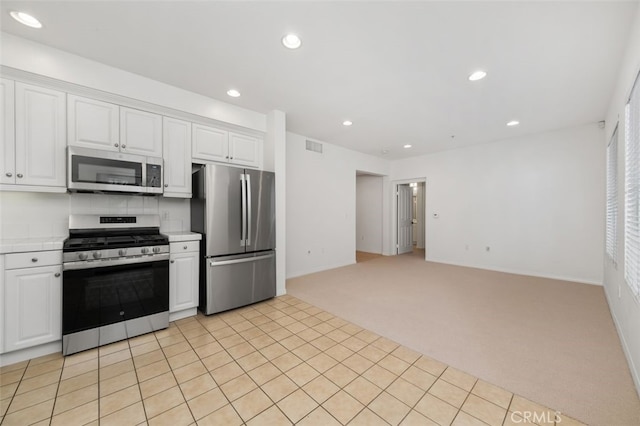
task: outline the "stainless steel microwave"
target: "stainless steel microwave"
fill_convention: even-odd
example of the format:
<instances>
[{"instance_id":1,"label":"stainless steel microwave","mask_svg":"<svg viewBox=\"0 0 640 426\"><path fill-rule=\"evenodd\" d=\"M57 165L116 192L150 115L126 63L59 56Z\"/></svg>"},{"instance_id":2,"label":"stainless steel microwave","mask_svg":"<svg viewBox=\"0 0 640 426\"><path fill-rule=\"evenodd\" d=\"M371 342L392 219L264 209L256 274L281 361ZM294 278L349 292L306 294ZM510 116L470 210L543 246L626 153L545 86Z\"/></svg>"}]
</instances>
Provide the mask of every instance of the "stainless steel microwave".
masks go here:
<instances>
[{"instance_id":1,"label":"stainless steel microwave","mask_svg":"<svg viewBox=\"0 0 640 426\"><path fill-rule=\"evenodd\" d=\"M162 158L151 157L92 149L75 147L68 147L67 187L69 191L77 192L81 191L92 192L118 192L148 194L163 194L163 187Z\"/></svg>"}]
</instances>

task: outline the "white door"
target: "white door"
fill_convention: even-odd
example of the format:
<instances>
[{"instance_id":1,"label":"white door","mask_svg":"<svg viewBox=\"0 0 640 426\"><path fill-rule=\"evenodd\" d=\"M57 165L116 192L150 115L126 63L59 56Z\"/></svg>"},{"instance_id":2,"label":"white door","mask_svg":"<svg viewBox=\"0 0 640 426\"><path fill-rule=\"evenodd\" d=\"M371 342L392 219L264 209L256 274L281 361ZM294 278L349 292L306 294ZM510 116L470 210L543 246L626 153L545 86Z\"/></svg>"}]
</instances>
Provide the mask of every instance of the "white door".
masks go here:
<instances>
[{"instance_id":1,"label":"white door","mask_svg":"<svg viewBox=\"0 0 640 426\"><path fill-rule=\"evenodd\" d=\"M72 95L68 95L67 99L68 115L68 144L75 146L113 151L119 151L119 109L118 105Z\"/></svg>"},{"instance_id":2,"label":"white door","mask_svg":"<svg viewBox=\"0 0 640 426\"><path fill-rule=\"evenodd\" d=\"M62 289L61 266L47 266L42 267L7 270L5 276L5 348L7 352L61 339L61 297Z\"/></svg>"},{"instance_id":3,"label":"white door","mask_svg":"<svg viewBox=\"0 0 640 426\"><path fill-rule=\"evenodd\" d=\"M198 303L198 278L199 272L198 265L199 252L184 253L172 254L169 272L170 292L170 303L169 308L171 313L187 309L197 307Z\"/></svg>"},{"instance_id":4,"label":"white door","mask_svg":"<svg viewBox=\"0 0 640 426\"><path fill-rule=\"evenodd\" d=\"M66 158L65 154L66 144L66 93L16 82L15 87L16 152L16 183L24 185L55 186L66 187Z\"/></svg>"},{"instance_id":5,"label":"white door","mask_svg":"<svg viewBox=\"0 0 640 426\"><path fill-rule=\"evenodd\" d=\"M236 164L251 166L259 166L260 144L258 139L254 137L230 133L229 136L229 157L230 161Z\"/></svg>"},{"instance_id":6,"label":"white door","mask_svg":"<svg viewBox=\"0 0 640 426\"><path fill-rule=\"evenodd\" d=\"M162 116L144 111L124 107L120 107L120 152L134 154L157 157L162 157Z\"/></svg>"},{"instance_id":7,"label":"white door","mask_svg":"<svg viewBox=\"0 0 640 426\"><path fill-rule=\"evenodd\" d=\"M15 183L15 145L14 110L14 82L10 80L0 79L0 119L2 123L2 129L0 145L0 153L3 157L0 160L0 183L12 184Z\"/></svg>"},{"instance_id":8,"label":"white door","mask_svg":"<svg viewBox=\"0 0 640 426\"><path fill-rule=\"evenodd\" d=\"M229 152L228 148L229 140L229 135L227 131L213 128L197 124L193 124L192 129L192 156L194 159L229 162Z\"/></svg>"},{"instance_id":9,"label":"white door","mask_svg":"<svg viewBox=\"0 0 640 426\"><path fill-rule=\"evenodd\" d=\"M192 193L191 168L191 123L167 117L163 117L163 124L164 187L164 197L179 197L190 198Z\"/></svg>"},{"instance_id":10,"label":"white door","mask_svg":"<svg viewBox=\"0 0 640 426\"><path fill-rule=\"evenodd\" d=\"M411 252L413 248L412 243L413 240L412 235L412 189L407 183L402 185L398 185L397 198L397 220L398 224L397 241L397 253L400 254Z\"/></svg>"}]
</instances>

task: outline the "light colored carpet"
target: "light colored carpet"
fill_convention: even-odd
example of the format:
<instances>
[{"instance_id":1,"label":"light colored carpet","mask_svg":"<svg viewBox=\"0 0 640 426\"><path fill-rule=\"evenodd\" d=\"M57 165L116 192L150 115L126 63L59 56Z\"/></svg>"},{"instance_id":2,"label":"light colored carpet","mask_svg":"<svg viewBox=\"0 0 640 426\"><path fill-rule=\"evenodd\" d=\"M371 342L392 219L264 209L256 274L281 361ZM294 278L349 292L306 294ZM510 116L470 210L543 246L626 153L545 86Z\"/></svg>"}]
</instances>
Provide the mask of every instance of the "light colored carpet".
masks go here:
<instances>
[{"instance_id":1,"label":"light colored carpet","mask_svg":"<svg viewBox=\"0 0 640 426\"><path fill-rule=\"evenodd\" d=\"M603 288L598 286L425 262L422 253L378 258L365 262L287 280L287 293L404 345L508 390L592 425L640 425L640 403L605 298Z\"/></svg>"}]
</instances>

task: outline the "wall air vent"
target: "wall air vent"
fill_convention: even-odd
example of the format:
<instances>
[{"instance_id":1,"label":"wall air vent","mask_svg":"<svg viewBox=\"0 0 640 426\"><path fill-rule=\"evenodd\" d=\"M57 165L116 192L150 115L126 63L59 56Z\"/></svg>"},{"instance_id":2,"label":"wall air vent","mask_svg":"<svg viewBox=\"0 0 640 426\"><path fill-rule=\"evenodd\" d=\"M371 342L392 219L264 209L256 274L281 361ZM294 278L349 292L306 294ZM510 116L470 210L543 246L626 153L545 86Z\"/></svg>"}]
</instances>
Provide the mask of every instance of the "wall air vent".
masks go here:
<instances>
[{"instance_id":1,"label":"wall air vent","mask_svg":"<svg viewBox=\"0 0 640 426\"><path fill-rule=\"evenodd\" d=\"M323 151L323 147L321 143L312 141L310 140L306 140L306 150L314 152L319 153L321 154Z\"/></svg>"}]
</instances>

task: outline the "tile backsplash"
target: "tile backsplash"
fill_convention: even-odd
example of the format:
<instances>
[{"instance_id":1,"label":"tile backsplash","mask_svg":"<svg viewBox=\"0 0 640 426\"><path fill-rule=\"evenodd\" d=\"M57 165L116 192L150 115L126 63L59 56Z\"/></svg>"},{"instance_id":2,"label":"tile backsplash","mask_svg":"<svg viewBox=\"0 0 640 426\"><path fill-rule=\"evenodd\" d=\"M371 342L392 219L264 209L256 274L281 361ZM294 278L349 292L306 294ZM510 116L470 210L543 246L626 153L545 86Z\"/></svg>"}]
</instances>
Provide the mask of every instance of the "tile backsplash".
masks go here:
<instances>
[{"instance_id":1,"label":"tile backsplash","mask_svg":"<svg viewBox=\"0 0 640 426\"><path fill-rule=\"evenodd\" d=\"M190 231L190 200L186 199L155 197L150 196L90 194L66 193L62 194L17 192L0 192L0 239L47 237L64 237L68 235L68 215L76 214L159 214L161 221L161 231Z\"/></svg>"}]
</instances>

